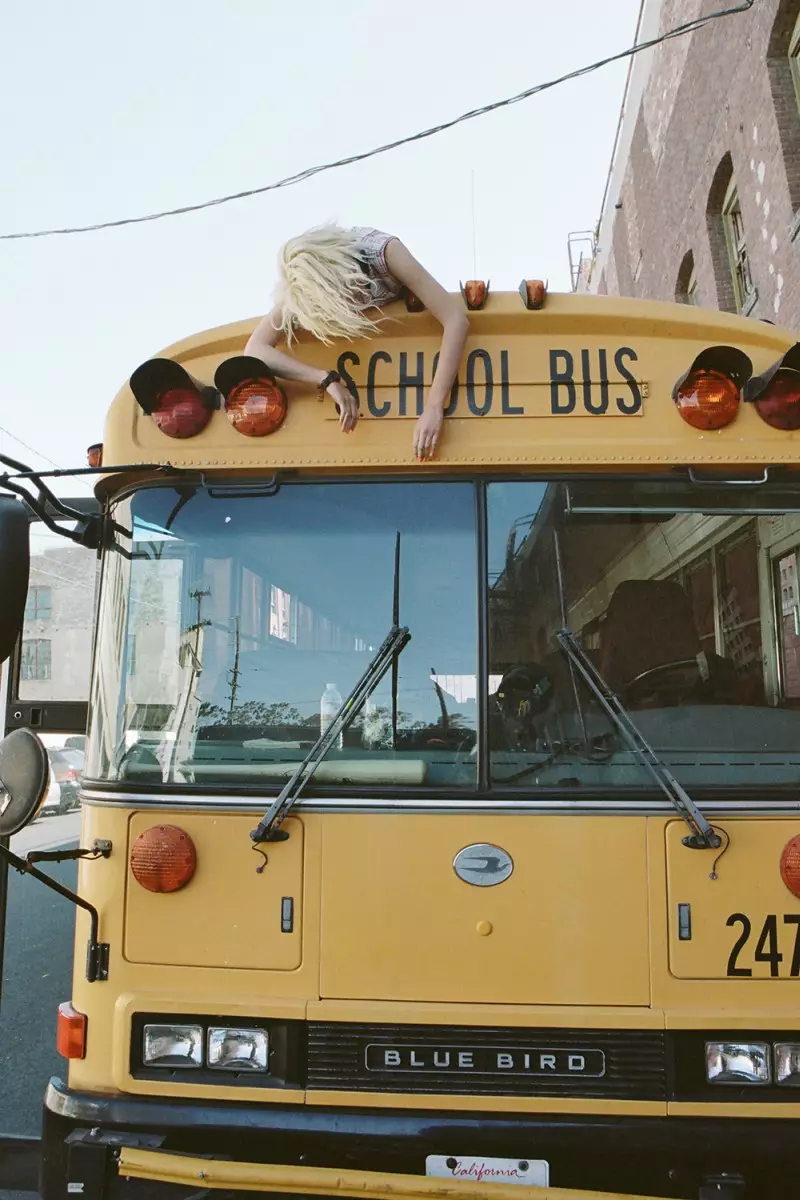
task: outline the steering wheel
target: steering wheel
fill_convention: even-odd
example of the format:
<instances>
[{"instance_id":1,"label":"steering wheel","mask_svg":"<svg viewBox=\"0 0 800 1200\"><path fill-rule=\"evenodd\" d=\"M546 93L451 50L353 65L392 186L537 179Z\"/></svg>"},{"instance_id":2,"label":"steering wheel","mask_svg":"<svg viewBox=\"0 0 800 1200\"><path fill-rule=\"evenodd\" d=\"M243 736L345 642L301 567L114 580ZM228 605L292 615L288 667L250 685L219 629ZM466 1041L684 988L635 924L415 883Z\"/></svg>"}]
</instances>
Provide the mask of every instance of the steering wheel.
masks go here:
<instances>
[{"instance_id":1,"label":"steering wheel","mask_svg":"<svg viewBox=\"0 0 800 1200\"><path fill-rule=\"evenodd\" d=\"M622 697L627 704L632 705L641 700L650 692L668 692L675 704L680 704L692 693L702 678L697 658L690 658L662 664L643 672L630 681L622 690ZM668 679L671 672L692 670L694 674L690 681L685 679L681 681L673 679L671 686Z\"/></svg>"}]
</instances>

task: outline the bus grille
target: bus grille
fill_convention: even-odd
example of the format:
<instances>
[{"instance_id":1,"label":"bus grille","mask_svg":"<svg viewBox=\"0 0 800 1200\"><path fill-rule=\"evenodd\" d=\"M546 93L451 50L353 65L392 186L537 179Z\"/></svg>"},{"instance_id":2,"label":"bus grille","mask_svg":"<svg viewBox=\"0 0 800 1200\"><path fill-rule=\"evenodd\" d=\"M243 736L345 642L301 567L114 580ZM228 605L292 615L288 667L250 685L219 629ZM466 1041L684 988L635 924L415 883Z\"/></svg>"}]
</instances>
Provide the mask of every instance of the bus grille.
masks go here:
<instances>
[{"instance_id":1,"label":"bus grille","mask_svg":"<svg viewBox=\"0 0 800 1200\"><path fill-rule=\"evenodd\" d=\"M581 1030L315 1022L308 1022L308 1088L314 1089L448 1095L566 1096L650 1100L666 1100L666 1056L664 1033L638 1030Z\"/></svg>"}]
</instances>

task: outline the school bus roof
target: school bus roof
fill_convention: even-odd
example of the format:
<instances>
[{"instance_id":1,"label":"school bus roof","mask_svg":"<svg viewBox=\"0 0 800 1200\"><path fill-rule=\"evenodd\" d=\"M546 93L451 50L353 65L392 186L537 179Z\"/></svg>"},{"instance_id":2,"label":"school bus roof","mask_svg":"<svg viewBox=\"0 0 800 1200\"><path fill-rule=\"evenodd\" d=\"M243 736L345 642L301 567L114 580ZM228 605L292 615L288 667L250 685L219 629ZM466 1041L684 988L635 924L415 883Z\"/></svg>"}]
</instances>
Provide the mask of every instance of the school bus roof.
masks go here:
<instances>
[{"instance_id":1,"label":"school bus roof","mask_svg":"<svg viewBox=\"0 0 800 1200\"><path fill-rule=\"evenodd\" d=\"M800 463L800 433L773 429L746 403L729 426L712 432L693 429L682 420L672 400L672 387L705 348L728 345L746 353L757 376L796 342L790 332L764 322L686 305L571 294L550 294L543 309L528 311L518 293L493 293L480 311L471 312L468 342L435 462L417 465L412 454L412 425L432 379L442 329L428 312L410 313L402 302L388 307L382 329L373 339L328 347L303 338L294 349L303 360L326 370L337 367L358 393L362 417L354 434L342 435L331 399L320 403L313 387L283 382L289 409L282 426L268 437L246 437L233 428L222 405L199 435L187 438L167 437L138 405L128 384L120 390L109 411L104 436L104 465L164 464L216 472L364 472L555 469L662 469L676 464L753 466ZM180 363L197 381L211 385L218 364L241 353L257 322L254 318L209 330L178 342L157 355Z\"/></svg>"}]
</instances>

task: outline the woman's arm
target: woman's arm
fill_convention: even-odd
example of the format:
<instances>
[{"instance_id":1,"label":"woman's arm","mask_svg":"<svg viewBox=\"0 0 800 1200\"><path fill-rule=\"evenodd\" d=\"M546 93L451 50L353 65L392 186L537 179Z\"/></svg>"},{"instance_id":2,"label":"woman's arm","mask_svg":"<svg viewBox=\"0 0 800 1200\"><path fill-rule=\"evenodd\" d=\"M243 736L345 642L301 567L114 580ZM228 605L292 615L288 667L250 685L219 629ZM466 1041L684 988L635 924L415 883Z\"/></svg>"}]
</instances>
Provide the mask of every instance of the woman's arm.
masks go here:
<instances>
[{"instance_id":1,"label":"woman's arm","mask_svg":"<svg viewBox=\"0 0 800 1200\"><path fill-rule=\"evenodd\" d=\"M262 319L245 346L245 353L261 359L275 375L289 380L319 386L328 372L308 365L277 349L276 344L282 332L276 327L278 314L274 312ZM339 408L341 429L348 433L355 427L358 416L357 404L348 389L339 382L329 384L327 391Z\"/></svg>"},{"instance_id":2,"label":"woman's arm","mask_svg":"<svg viewBox=\"0 0 800 1200\"><path fill-rule=\"evenodd\" d=\"M447 292L411 254L399 239L392 239L387 245L385 251L386 264L393 277L412 291L442 325L443 333L437 368L424 411L417 422L414 434L414 452L419 459L430 457L434 452L441 428L444 408L447 402L460 365L469 328L469 322L461 301Z\"/></svg>"}]
</instances>

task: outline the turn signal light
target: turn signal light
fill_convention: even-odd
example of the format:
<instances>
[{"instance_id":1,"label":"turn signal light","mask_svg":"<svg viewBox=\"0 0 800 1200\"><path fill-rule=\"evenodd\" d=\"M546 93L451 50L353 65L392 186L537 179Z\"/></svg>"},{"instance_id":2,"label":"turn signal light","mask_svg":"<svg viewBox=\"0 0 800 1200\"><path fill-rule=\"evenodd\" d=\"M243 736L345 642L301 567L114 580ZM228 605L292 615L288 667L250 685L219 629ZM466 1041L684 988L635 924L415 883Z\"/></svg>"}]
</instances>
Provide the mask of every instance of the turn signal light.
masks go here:
<instances>
[{"instance_id":1,"label":"turn signal light","mask_svg":"<svg viewBox=\"0 0 800 1200\"><path fill-rule=\"evenodd\" d=\"M143 411L152 417L161 432L172 438L189 438L199 433L206 427L216 406L216 394L214 390L197 384L179 364L167 359L152 359L141 365L131 376L130 385L136 399Z\"/></svg>"},{"instance_id":2,"label":"turn signal light","mask_svg":"<svg viewBox=\"0 0 800 1200\"><path fill-rule=\"evenodd\" d=\"M737 415L742 395L742 388L752 373L752 363L746 354L731 346L717 346L706 349L697 356L689 369L676 383L672 392L673 399L682 418L694 428L706 431L720 429L731 423Z\"/></svg>"},{"instance_id":3,"label":"turn signal light","mask_svg":"<svg viewBox=\"0 0 800 1200\"><path fill-rule=\"evenodd\" d=\"M59 1004L57 1026L57 1052L62 1056L68 1059L81 1059L85 1058L87 1022L86 1015L77 1011L70 1001Z\"/></svg>"},{"instance_id":4,"label":"turn signal light","mask_svg":"<svg viewBox=\"0 0 800 1200\"><path fill-rule=\"evenodd\" d=\"M796 835L786 844L782 852L780 862L780 869L781 877L785 885L793 895L800 898L800 835Z\"/></svg>"},{"instance_id":5,"label":"turn signal light","mask_svg":"<svg viewBox=\"0 0 800 1200\"><path fill-rule=\"evenodd\" d=\"M261 360L251 356L243 355L227 360L220 365L215 374L215 384L223 396L226 415L237 432L250 437L266 436L276 431L284 421L287 411L287 400L284 392L277 383L273 374Z\"/></svg>"},{"instance_id":6,"label":"turn signal light","mask_svg":"<svg viewBox=\"0 0 800 1200\"><path fill-rule=\"evenodd\" d=\"M141 833L132 846L130 858L131 871L138 883L146 890L157 893L169 893L182 889L192 878L196 869L196 851L193 841L186 832L173 825L158 825L149 828Z\"/></svg>"}]
</instances>

